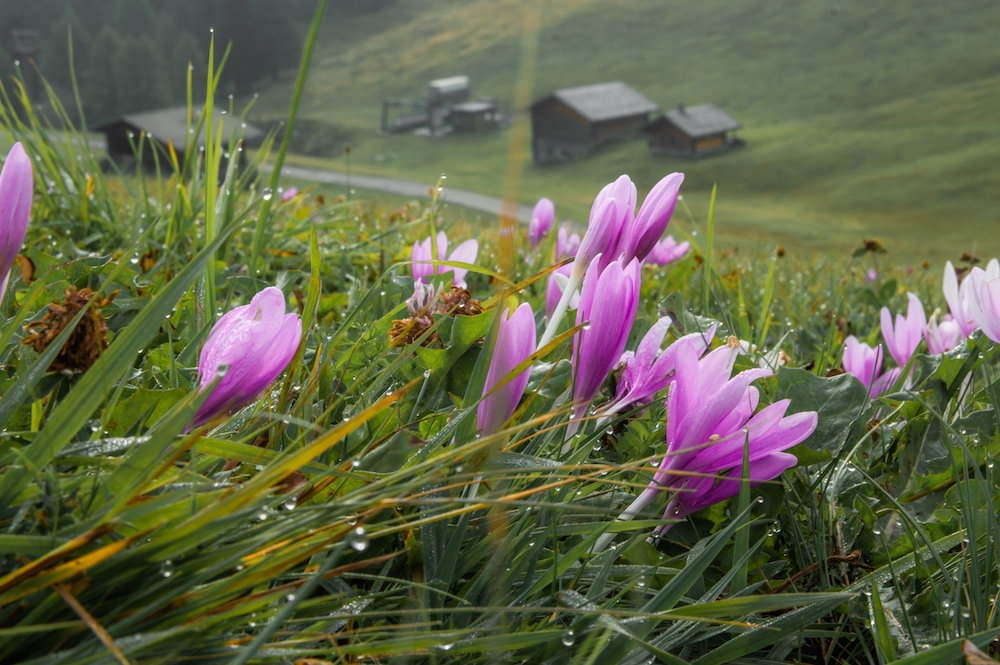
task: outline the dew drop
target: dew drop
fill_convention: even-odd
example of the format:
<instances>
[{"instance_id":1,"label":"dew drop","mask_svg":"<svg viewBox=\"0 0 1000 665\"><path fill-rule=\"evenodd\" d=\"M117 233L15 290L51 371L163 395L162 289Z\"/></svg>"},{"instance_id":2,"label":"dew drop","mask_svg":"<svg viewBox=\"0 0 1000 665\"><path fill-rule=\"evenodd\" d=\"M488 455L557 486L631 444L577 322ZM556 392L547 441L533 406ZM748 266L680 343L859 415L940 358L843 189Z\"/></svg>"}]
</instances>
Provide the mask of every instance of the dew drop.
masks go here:
<instances>
[{"instance_id":1,"label":"dew drop","mask_svg":"<svg viewBox=\"0 0 1000 665\"><path fill-rule=\"evenodd\" d=\"M160 573L162 577L166 578L170 578L174 573L174 568L173 564L171 560L164 560L160 567Z\"/></svg>"},{"instance_id":2,"label":"dew drop","mask_svg":"<svg viewBox=\"0 0 1000 665\"><path fill-rule=\"evenodd\" d=\"M571 629L565 632L562 637L561 641L564 646L572 646L575 642L575 632Z\"/></svg>"},{"instance_id":3,"label":"dew drop","mask_svg":"<svg viewBox=\"0 0 1000 665\"><path fill-rule=\"evenodd\" d=\"M369 546L369 538L367 533L363 527L356 527L351 533L349 540L350 547L358 552L364 551Z\"/></svg>"},{"instance_id":4,"label":"dew drop","mask_svg":"<svg viewBox=\"0 0 1000 665\"><path fill-rule=\"evenodd\" d=\"M267 201L271 200L271 199L273 195L272 191L270 188L266 188L262 190L262 196L263 200Z\"/></svg>"}]
</instances>

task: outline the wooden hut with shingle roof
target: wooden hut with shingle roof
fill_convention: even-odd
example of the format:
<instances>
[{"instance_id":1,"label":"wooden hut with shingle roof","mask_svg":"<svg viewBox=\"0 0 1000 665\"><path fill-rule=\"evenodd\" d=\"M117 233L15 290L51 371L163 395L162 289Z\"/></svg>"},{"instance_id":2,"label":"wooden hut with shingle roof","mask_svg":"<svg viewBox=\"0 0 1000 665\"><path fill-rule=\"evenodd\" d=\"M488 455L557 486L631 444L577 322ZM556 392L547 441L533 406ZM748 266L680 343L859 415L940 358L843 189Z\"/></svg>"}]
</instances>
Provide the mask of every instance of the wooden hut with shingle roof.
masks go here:
<instances>
[{"instance_id":1,"label":"wooden hut with shingle roof","mask_svg":"<svg viewBox=\"0 0 1000 665\"><path fill-rule=\"evenodd\" d=\"M648 144L651 151L661 154L696 157L720 152L745 145L743 140L729 134L741 128L741 124L713 104L701 104L693 106L678 105L678 108L667 112L650 124L646 131L649 135Z\"/></svg>"},{"instance_id":2,"label":"wooden hut with shingle roof","mask_svg":"<svg viewBox=\"0 0 1000 665\"><path fill-rule=\"evenodd\" d=\"M195 106L189 119L187 106L181 106L127 114L96 129L106 135L107 153L118 164L128 163L136 158L132 145L138 146L140 136L143 132L147 138L155 141L158 145L155 149L146 143L142 151L143 166L154 169L158 160L160 168L169 171L172 167L165 153L168 143L172 145L179 165L183 166L188 137L196 125L203 108ZM230 135L246 144L260 143L264 136L263 132L250 124L245 123L237 116L232 116L215 107L213 125L216 131L222 122L222 149L229 152ZM194 150L200 152L205 146L205 130L203 126L197 138L192 142ZM241 167L245 161L241 152ZM241 123L234 127L233 122Z\"/></svg>"},{"instance_id":3,"label":"wooden hut with shingle roof","mask_svg":"<svg viewBox=\"0 0 1000 665\"><path fill-rule=\"evenodd\" d=\"M535 102L531 107L532 129L532 149L535 162L541 164L562 162L581 158L606 141L636 138L648 123L650 114L660 110L656 104L624 82L616 81L555 90L547 96Z\"/></svg>"}]
</instances>

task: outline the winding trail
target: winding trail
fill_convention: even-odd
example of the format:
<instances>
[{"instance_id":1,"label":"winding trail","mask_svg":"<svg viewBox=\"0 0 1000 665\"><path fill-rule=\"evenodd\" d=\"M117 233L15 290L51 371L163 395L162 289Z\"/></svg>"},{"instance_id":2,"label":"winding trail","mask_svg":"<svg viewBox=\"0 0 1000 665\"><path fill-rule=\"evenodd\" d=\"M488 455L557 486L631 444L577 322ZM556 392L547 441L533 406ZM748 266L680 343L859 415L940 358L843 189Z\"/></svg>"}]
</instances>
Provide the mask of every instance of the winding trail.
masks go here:
<instances>
[{"instance_id":1,"label":"winding trail","mask_svg":"<svg viewBox=\"0 0 1000 665\"><path fill-rule=\"evenodd\" d=\"M437 182L425 183L392 178L351 174L328 170L285 165L282 169L283 176L327 184L350 186L379 191L413 198L432 199L431 193ZM445 187L439 198L448 203L497 216L501 214L503 203L501 199L477 193ZM522 205L517 205L517 217L520 222L527 223L531 220L532 208ZM106 142L103 138L93 137L87 141L91 148L106 150ZM262 172L269 173L273 172L273 163L267 162L260 166Z\"/></svg>"},{"instance_id":2,"label":"winding trail","mask_svg":"<svg viewBox=\"0 0 1000 665\"><path fill-rule=\"evenodd\" d=\"M329 184L342 185L374 190L410 197L429 199L437 182L426 183L390 178L359 175L326 170L285 165L282 169L283 176ZM460 206L494 215L500 215L503 205L502 199L471 192L444 187L442 194L439 198L450 204ZM518 220L525 223L530 221L532 210L529 206L517 205ZM261 166L262 171L270 173L273 168L273 164L267 163Z\"/></svg>"}]
</instances>

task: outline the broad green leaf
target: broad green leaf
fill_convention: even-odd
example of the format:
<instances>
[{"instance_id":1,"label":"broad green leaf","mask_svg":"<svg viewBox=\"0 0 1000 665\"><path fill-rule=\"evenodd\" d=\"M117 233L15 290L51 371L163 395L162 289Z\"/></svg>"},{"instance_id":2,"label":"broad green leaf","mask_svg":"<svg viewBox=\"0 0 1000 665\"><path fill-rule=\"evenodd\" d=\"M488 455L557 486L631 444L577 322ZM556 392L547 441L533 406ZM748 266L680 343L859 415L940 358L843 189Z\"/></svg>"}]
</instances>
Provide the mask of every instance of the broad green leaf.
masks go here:
<instances>
[{"instance_id":1,"label":"broad green leaf","mask_svg":"<svg viewBox=\"0 0 1000 665\"><path fill-rule=\"evenodd\" d=\"M818 377L805 370L781 367L778 372L778 398L790 398L788 413L815 411L819 414L816 431L802 444L815 451L827 450L834 456L838 455L851 429L852 425L863 412L868 403L866 392L863 385L853 375L845 374L832 377Z\"/></svg>"}]
</instances>

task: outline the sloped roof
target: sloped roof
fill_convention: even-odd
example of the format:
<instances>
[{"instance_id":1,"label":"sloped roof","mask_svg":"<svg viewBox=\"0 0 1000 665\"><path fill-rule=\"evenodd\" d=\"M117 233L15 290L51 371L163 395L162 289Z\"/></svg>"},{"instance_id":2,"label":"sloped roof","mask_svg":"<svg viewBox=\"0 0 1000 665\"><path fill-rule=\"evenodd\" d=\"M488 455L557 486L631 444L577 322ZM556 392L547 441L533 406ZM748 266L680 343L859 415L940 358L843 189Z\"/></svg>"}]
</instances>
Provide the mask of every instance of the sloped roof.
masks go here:
<instances>
[{"instance_id":1,"label":"sloped roof","mask_svg":"<svg viewBox=\"0 0 1000 665\"><path fill-rule=\"evenodd\" d=\"M656 104L624 82L616 81L555 90L547 97L535 103L536 106L553 98L560 101L579 113L589 121L593 122L654 112L660 110Z\"/></svg>"},{"instance_id":2,"label":"sloped roof","mask_svg":"<svg viewBox=\"0 0 1000 665\"><path fill-rule=\"evenodd\" d=\"M739 129L742 125L713 104L700 104L692 106L680 106L676 109L666 112L665 117L692 139Z\"/></svg>"},{"instance_id":3,"label":"sloped roof","mask_svg":"<svg viewBox=\"0 0 1000 665\"><path fill-rule=\"evenodd\" d=\"M180 106L124 115L116 121L105 124L97 129L101 131L108 131L123 123L134 127L164 144L169 140L177 150L181 150L185 146L188 134L187 106ZM218 128L220 120L222 121L222 133L223 145L227 145L230 132L230 124L233 117L229 113L223 114L218 107L213 107L213 127ZM260 141L264 135L262 131L248 123L242 129L244 142ZM193 107L191 125L195 125L202 111L202 107ZM205 146L205 132L203 127L198 138L197 146Z\"/></svg>"}]
</instances>

